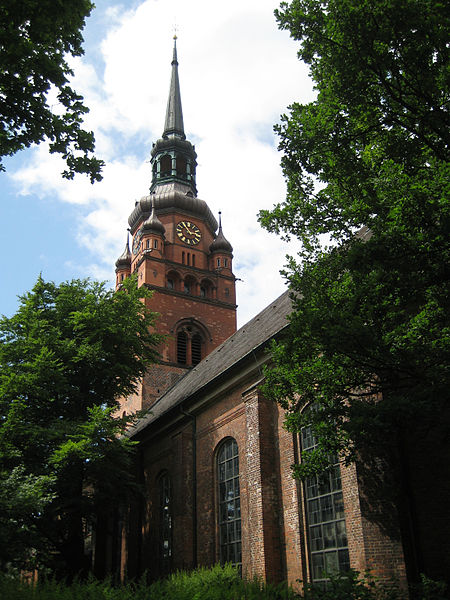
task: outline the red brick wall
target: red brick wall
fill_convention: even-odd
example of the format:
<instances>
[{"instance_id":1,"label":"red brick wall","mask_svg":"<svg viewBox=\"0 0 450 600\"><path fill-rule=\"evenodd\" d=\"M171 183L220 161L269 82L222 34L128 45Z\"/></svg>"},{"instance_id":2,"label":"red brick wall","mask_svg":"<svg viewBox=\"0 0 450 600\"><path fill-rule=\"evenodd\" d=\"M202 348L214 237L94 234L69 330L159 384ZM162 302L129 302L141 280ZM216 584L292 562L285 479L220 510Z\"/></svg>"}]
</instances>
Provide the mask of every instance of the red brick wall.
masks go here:
<instances>
[{"instance_id":1,"label":"red brick wall","mask_svg":"<svg viewBox=\"0 0 450 600\"><path fill-rule=\"evenodd\" d=\"M234 437L239 447L242 524L242 564L244 577L256 576L272 581L286 580L292 584L308 578L308 567L302 486L291 477L291 466L297 459L296 438L283 428L284 410L262 397L252 378L244 378L239 381L228 380L228 388L209 400L196 414L196 493L197 511L194 516L194 422L178 408L173 415L173 425L163 420L156 423L147 440L142 442L143 460L147 498L142 528L143 538L140 569L151 569L154 564L153 576L159 576L157 563L159 526L157 478L164 469L169 473L173 486L173 568L191 568L196 565L211 565L219 561L219 541L217 523L217 491L216 458L218 446L226 437ZM406 574L397 516L391 512L391 504L378 505L378 521L373 519L370 503L370 489L361 489L363 479L357 466L342 466L341 471L351 567L361 572L370 569L373 575L384 580L395 578L404 586ZM195 521L197 525L197 556L193 556Z\"/></svg>"}]
</instances>

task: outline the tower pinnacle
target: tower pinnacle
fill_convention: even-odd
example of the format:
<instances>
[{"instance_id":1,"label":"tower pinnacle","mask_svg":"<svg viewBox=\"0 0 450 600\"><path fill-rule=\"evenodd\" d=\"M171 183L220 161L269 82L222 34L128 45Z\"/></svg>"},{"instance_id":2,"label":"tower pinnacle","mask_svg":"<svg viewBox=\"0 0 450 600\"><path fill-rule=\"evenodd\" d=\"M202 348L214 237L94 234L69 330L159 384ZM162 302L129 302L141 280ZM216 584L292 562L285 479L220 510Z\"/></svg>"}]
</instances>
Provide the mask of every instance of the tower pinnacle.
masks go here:
<instances>
[{"instance_id":1,"label":"tower pinnacle","mask_svg":"<svg viewBox=\"0 0 450 600\"><path fill-rule=\"evenodd\" d=\"M169 95L166 112L165 127L164 125L163 139L166 139L170 136L174 136L184 140L185 138L180 90L178 71L177 49L176 45L177 35L173 36L174 41L171 79Z\"/></svg>"},{"instance_id":2,"label":"tower pinnacle","mask_svg":"<svg viewBox=\"0 0 450 600\"><path fill-rule=\"evenodd\" d=\"M165 193L175 188L187 196L196 197L197 193L195 177L196 173L196 154L194 146L185 138L178 71L177 47L176 42L177 38L175 34L174 39L171 80L164 127L163 135L153 146L151 153L152 174L151 193L164 189Z\"/></svg>"}]
</instances>

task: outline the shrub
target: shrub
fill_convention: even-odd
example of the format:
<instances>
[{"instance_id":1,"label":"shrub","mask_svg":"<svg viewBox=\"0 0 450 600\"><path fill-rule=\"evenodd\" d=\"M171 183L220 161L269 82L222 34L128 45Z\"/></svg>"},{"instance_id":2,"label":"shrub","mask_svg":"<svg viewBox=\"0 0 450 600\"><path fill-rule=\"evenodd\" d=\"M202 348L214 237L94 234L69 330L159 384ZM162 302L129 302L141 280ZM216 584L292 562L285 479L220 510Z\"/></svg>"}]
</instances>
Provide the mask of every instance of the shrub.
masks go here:
<instances>
[{"instance_id":1,"label":"shrub","mask_svg":"<svg viewBox=\"0 0 450 600\"><path fill-rule=\"evenodd\" d=\"M217 565L211 568L201 568L191 572L178 572L163 580L148 584L144 576L140 581L116 585L111 580L99 581L92 578L85 581L76 581L69 585L51 579L41 580L35 585L19 579L0 574L0 598L7 600L302 600L382 600L401 600L405 599L394 585L381 585L367 575L364 579L356 572L330 577L326 590L316 585L306 584L302 595L285 584L266 584L256 579L248 581L242 579L237 569L229 565L221 566ZM446 585L442 582L435 582L423 576L421 585L414 588L411 598L415 600L442 600L446 598Z\"/></svg>"}]
</instances>

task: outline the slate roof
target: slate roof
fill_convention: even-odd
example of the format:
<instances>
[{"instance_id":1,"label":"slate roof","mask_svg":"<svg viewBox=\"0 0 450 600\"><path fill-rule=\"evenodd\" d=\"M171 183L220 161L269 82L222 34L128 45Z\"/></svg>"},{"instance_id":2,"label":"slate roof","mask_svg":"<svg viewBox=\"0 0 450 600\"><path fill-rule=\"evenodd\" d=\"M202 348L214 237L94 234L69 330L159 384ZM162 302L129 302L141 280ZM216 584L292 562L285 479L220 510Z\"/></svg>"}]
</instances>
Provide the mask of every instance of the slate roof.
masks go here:
<instances>
[{"instance_id":1,"label":"slate roof","mask_svg":"<svg viewBox=\"0 0 450 600\"><path fill-rule=\"evenodd\" d=\"M288 290L231 336L185 375L153 404L148 415L139 420L129 433L134 436L188 398L199 392L214 380L223 374L287 326L287 317L292 311Z\"/></svg>"}]
</instances>

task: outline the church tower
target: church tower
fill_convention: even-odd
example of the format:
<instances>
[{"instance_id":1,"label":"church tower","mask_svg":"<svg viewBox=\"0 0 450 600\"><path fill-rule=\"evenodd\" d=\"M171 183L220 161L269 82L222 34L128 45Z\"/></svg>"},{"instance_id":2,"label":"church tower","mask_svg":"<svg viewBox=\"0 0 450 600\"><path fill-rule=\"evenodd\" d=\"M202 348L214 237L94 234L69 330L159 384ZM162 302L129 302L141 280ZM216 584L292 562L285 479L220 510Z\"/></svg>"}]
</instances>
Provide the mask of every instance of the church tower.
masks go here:
<instances>
[{"instance_id":1,"label":"church tower","mask_svg":"<svg viewBox=\"0 0 450 600\"><path fill-rule=\"evenodd\" d=\"M197 197L196 176L196 149L185 137L178 71L176 35L174 41L171 80L163 135L153 145L151 153L152 180L149 194L137 201L128 221L132 240L130 249L128 239L124 251L116 263L116 288L131 273L137 273L138 286L146 285L154 294L146 303L150 309L160 314L157 323L157 332L167 335L167 340L161 349L161 362L152 366L143 381L138 394L122 402L122 409L129 413L142 408L147 408L187 370L195 366L215 348L236 331L236 310L235 279L232 269L232 247L223 234L220 214L218 223L205 201Z\"/></svg>"}]
</instances>

